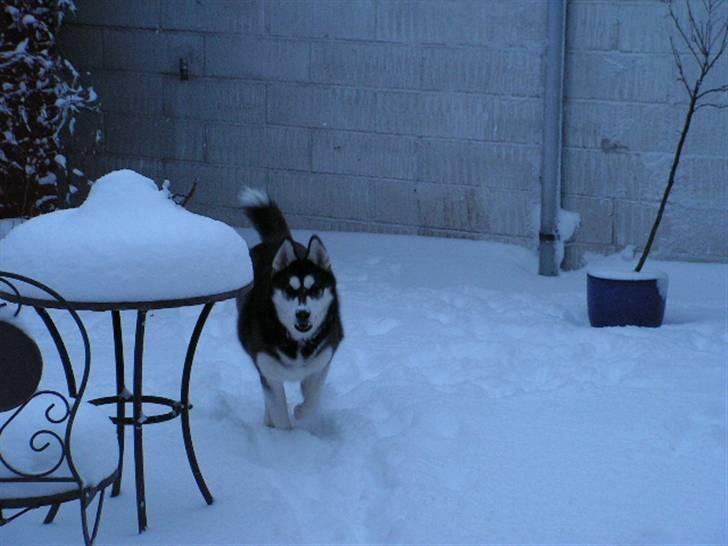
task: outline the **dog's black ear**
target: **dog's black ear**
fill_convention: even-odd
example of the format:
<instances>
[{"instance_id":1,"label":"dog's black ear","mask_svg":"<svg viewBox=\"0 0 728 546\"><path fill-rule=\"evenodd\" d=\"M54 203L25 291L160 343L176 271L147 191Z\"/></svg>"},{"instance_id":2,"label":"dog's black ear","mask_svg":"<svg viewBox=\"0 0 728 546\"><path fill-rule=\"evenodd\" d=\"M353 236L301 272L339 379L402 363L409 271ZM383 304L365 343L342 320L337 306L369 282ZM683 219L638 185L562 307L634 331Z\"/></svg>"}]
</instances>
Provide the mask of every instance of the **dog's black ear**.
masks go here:
<instances>
[{"instance_id":1,"label":"dog's black ear","mask_svg":"<svg viewBox=\"0 0 728 546\"><path fill-rule=\"evenodd\" d=\"M317 235L311 237L308 245L307 254L307 259L311 261L323 269L331 270L331 266L328 254L323 244Z\"/></svg>"},{"instance_id":2,"label":"dog's black ear","mask_svg":"<svg viewBox=\"0 0 728 546\"><path fill-rule=\"evenodd\" d=\"M274 274L286 268L291 263L296 260L296 256L293 242L289 239L285 239L279 248L273 260L272 267Z\"/></svg>"}]
</instances>

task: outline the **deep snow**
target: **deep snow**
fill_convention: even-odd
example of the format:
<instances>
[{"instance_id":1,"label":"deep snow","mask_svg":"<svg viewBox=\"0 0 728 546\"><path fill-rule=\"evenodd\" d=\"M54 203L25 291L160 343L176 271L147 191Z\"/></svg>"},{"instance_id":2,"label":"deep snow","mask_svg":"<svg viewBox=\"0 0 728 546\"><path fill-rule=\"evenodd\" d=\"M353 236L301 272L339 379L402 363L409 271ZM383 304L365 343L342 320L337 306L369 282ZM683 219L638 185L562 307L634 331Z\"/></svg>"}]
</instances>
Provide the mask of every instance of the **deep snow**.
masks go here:
<instances>
[{"instance_id":1,"label":"deep snow","mask_svg":"<svg viewBox=\"0 0 728 546\"><path fill-rule=\"evenodd\" d=\"M378 235L323 233L340 285L346 339L334 360L319 415L290 432L267 429L262 423L262 401L256 373L236 341L234 302L217 305L201 340L192 379L192 430L202 469L217 502L206 506L188 469L177 422L148 426L145 436L149 530L137 536L130 457L126 461L123 495L107 502L98 544L500 543L521 544L723 544L728 543L728 365L728 266L717 264L658 263L671 277L665 325L658 329L590 329L586 315L584 270L550 278L536 276L537 256L528 250L494 243ZM196 317L196 308L154 312L148 322L145 377L147 392L176 395L185 346ZM43 512L35 512L0 530L1 545L81 543L78 507L65 505L53 526L42 526ZM83 313L95 344L90 396L110 393L113 387L111 321L107 314ZM133 314L123 314L130 347ZM291 388L292 404L299 395Z\"/></svg>"}]
</instances>

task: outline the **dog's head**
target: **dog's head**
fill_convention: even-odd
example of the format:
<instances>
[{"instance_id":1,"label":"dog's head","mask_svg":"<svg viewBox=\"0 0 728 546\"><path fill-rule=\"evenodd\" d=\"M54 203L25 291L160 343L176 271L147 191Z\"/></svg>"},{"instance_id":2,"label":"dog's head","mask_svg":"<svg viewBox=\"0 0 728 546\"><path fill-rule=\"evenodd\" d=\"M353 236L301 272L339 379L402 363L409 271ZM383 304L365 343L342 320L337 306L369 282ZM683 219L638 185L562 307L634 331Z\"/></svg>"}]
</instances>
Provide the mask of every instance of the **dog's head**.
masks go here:
<instances>
[{"instance_id":1,"label":"dog's head","mask_svg":"<svg viewBox=\"0 0 728 546\"><path fill-rule=\"evenodd\" d=\"M272 274L273 301L278 318L295 341L303 341L314 335L320 328L336 298L335 278L332 272L328 254L322 242L317 236L312 236L303 257L297 254L293 241L288 239L283 242L273 259Z\"/></svg>"}]
</instances>

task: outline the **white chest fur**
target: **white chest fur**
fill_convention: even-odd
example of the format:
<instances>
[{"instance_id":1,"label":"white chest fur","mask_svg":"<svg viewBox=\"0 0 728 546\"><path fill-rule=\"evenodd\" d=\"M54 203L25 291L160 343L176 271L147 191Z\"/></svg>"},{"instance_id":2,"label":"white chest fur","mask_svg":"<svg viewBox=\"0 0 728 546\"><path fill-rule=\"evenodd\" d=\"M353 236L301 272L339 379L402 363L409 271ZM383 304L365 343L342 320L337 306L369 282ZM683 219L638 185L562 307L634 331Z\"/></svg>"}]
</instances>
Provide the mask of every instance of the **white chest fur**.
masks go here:
<instances>
[{"instance_id":1,"label":"white chest fur","mask_svg":"<svg viewBox=\"0 0 728 546\"><path fill-rule=\"evenodd\" d=\"M307 358L303 358L300 354L294 360L281 353L274 357L266 353L258 353L256 360L257 366L263 375L269 380L281 382L300 382L311 374L321 371L328 365L332 358L333 352L331 348L327 347L318 353Z\"/></svg>"}]
</instances>

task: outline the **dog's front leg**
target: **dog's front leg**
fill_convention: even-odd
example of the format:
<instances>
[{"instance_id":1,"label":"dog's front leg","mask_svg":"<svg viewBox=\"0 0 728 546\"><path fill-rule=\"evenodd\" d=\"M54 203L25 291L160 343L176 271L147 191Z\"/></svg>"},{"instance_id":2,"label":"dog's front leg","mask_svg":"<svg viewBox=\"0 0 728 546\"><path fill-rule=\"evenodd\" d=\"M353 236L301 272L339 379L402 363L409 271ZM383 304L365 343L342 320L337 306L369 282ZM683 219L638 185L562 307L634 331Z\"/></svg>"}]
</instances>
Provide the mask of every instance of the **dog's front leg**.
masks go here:
<instances>
[{"instance_id":1,"label":"dog's front leg","mask_svg":"<svg viewBox=\"0 0 728 546\"><path fill-rule=\"evenodd\" d=\"M265 422L266 426L273 427L280 429L291 429L292 427L289 419L286 395L283 382L267 381L268 387L263 389L265 404Z\"/></svg>"},{"instance_id":2,"label":"dog's front leg","mask_svg":"<svg viewBox=\"0 0 728 546\"><path fill-rule=\"evenodd\" d=\"M304 398L303 402L295 407L294 412L296 419L303 419L315 411L319 404L321 391L329 370L329 363L322 370L307 377L301 382L301 391Z\"/></svg>"}]
</instances>

